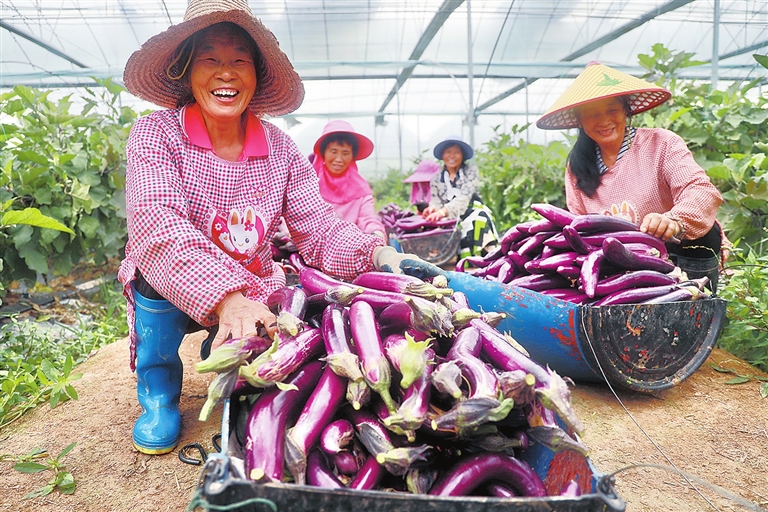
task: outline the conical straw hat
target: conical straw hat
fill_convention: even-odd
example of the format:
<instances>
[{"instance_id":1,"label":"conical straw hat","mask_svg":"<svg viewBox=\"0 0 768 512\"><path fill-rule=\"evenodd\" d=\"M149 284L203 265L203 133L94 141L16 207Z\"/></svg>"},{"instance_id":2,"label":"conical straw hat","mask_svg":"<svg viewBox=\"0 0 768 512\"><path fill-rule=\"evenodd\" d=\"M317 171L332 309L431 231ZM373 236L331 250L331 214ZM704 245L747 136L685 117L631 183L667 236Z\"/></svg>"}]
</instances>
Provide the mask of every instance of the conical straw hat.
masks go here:
<instances>
[{"instance_id":1,"label":"conical straw hat","mask_svg":"<svg viewBox=\"0 0 768 512\"><path fill-rule=\"evenodd\" d=\"M293 111L301 105L304 97L304 89L300 78L287 57L279 47L279 43L273 33L254 17L246 0L190 0L182 22L150 38L129 58L124 71L124 84L131 94L165 108L175 108L179 100L189 94L181 80L171 78L169 74L177 76L184 73L176 67L183 67L184 63L172 65L174 58L178 58L179 46L189 37L203 29L220 22L231 22L237 24L249 34L260 51L262 62L256 65L257 77L256 91L248 107L257 116L264 115L279 116Z\"/></svg>"},{"instance_id":2,"label":"conical straw hat","mask_svg":"<svg viewBox=\"0 0 768 512\"><path fill-rule=\"evenodd\" d=\"M599 63L590 63L542 117L536 123L537 127L544 129L565 129L578 127L578 122L574 108L592 101L611 97L628 96L632 115L640 113L656 107L670 99L671 94L668 90Z\"/></svg>"}]
</instances>

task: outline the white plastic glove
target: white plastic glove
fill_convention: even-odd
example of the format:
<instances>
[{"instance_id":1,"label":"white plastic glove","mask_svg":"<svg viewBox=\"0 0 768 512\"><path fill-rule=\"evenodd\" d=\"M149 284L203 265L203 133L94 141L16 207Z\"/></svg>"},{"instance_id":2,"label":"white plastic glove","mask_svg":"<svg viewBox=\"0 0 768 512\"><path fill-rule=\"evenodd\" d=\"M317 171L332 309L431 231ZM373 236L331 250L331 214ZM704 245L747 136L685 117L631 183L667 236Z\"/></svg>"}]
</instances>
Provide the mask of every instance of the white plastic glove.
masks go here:
<instances>
[{"instance_id":1,"label":"white plastic glove","mask_svg":"<svg viewBox=\"0 0 768 512\"><path fill-rule=\"evenodd\" d=\"M400 253L390 246L383 246L376 249L373 254L373 263L376 270L401 274L401 273L411 275L423 279L446 274L443 270L436 266L423 260L415 254L404 253Z\"/></svg>"}]
</instances>

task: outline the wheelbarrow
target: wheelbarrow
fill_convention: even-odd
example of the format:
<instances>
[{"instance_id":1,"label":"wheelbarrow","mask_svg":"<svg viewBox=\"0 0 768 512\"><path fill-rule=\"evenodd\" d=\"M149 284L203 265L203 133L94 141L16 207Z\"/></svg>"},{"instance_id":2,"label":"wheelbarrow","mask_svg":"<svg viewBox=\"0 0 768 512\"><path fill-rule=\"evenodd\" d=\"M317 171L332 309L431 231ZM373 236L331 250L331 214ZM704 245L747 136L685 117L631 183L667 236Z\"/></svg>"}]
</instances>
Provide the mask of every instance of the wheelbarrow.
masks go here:
<instances>
[{"instance_id":1,"label":"wheelbarrow","mask_svg":"<svg viewBox=\"0 0 768 512\"><path fill-rule=\"evenodd\" d=\"M667 389L681 382L695 372L709 356L722 331L727 302L719 298L646 305L589 306L576 304L510 284L502 284L459 272L448 272L450 288L466 295L472 308L481 311L503 312L507 316L496 329L508 333L520 343L537 362L547 365L561 375L583 382L607 382L629 390L650 393Z\"/></svg>"}]
</instances>

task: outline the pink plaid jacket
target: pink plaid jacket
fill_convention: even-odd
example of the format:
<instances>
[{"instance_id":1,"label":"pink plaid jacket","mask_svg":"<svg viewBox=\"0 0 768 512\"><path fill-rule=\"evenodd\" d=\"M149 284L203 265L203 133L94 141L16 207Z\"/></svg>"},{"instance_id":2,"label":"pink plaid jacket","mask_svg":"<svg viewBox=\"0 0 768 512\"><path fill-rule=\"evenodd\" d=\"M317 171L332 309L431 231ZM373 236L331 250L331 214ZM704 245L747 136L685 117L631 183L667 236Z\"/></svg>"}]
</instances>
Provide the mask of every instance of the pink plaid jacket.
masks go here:
<instances>
[{"instance_id":1,"label":"pink plaid jacket","mask_svg":"<svg viewBox=\"0 0 768 512\"><path fill-rule=\"evenodd\" d=\"M684 239L696 239L704 235L713 227L718 209L723 200L721 194L711 182L703 169L697 164L682 138L670 131L663 129L638 128L630 148L615 165L602 175L601 183L593 197L588 197L576 187L576 179L570 170L566 171L565 185L568 209L575 214L596 213L620 216L639 225L647 213L667 213L683 222L685 229Z\"/></svg>"},{"instance_id":2,"label":"pink plaid jacket","mask_svg":"<svg viewBox=\"0 0 768 512\"><path fill-rule=\"evenodd\" d=\"M139 119L132 129L127 146L126 209L129 238L118 276L129 304L128 317L131 340L131 364L134 364L133 296L130 285L137 267L155 290L203 326L210 326L218 321L213 309L227 294L241 289L248 298L262 302L275 290L285 285L283 270L272 260L270 242L283 217L292 238L307 264L343 279L353 279L356 275L373 269L372 254L375 248L384 244L378 237L364 234L353 224L338 219L319 193L317 174L289 136L268 122L249 123L249 129L262 130L269 153L232 162L218 158L211 150L193 144L184 131L179 110L162 110Z\"/></svg>"}]
</instances>

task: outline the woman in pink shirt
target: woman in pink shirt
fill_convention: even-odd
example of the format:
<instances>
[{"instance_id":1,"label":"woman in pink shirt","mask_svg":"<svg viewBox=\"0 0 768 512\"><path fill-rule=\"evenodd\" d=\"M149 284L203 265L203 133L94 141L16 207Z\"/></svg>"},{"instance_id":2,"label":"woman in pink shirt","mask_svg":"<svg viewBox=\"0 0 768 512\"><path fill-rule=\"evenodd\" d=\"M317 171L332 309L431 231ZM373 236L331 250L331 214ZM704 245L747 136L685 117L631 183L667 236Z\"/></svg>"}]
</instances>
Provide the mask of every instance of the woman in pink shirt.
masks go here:
<instances>
[{"instance_id":1,"label":"woman in pink shirt","mask_svg":"<svg viewBox=\"0 0 768 512\"><path fill-rule=\"evenodd\" d=\"M577 214L595 213L618 216L637 224L640 230L666 241L672 260L691 277L709 276L711 288L716 291L721 249L730 245L715 217L723 198L704 171L695 161L683 140L671 131L659 128L635 128L630 126L631 116L653 108L667 101L672 96L667 90L598 63L591 63L537 123L538 128L549 129L579 128L579 135L569 156L565 182L568 209Z\"/></svg>"},{"instance_id":2,"label":"woman in pink shirt","mask_svg":"<svg viewBox=\"0 0 768 512\"><path fill-rule=\"evenodd\" d=\"M134 124L127 144L126 201L128 240L118 276L127 299L131 347L131 366L136 370L138 400L143 409L133 428L133 445L144 454L169 453L178 441L181 421L178 408L183 370L177 351L186 332L207 328L213 349L228 339L252 334L273 335L276 319L264 302L272 292L285 285L285 275L272 258L270 241L283 220L306 263L345 280L373 269L433 276L442 271L412 255L398 253L379 239L336 217L320 195L316 172L287 135L261 117L285 115L299 107L305 93L300 79L270 31L252 15L247 0L191 0L182 22L153 37L130 57L123 76L130 93L165 108L143 117Z\"/></svg>"},{"instance_id":3,"label":"woman in pink shirt","mask_svg":"<svg viewBox=\"0 0 768 512\"><path fill-rule=\"evenodd\" d=\"M368 138L355 132L351 124L342 120L333 120L326 124L321 135L315 143L311 160L318 175L321 196L333 207L335 214L342 219L355 224L364 232L386 239L385 228L375 211L375 204L371 188L365 179L359 174L356 162L367 158L373 152L373 142Z\"/></svg>"}]
</instances>

